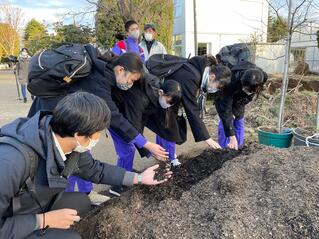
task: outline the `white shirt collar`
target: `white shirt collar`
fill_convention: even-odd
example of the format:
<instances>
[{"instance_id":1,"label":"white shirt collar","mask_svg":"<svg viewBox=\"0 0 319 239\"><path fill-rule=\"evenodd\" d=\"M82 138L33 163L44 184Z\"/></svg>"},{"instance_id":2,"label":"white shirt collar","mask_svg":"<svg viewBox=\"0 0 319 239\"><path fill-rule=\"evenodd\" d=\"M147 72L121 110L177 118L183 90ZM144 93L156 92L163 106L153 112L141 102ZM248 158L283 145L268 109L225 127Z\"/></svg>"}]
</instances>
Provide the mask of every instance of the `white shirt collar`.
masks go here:
<instances>
[{"instance_id":1,"label":"white shirt collar","mask_svg":"<svg viewBox=\"0 0 319 239\"><path fill-rule=\"evenodd\" d=\"M64 161L68 160L67 159L64 152L63 151L53 131L52 132L52 133L55 145L57 148L59 153L63 160Z\"/></svg>"}]
</instances>

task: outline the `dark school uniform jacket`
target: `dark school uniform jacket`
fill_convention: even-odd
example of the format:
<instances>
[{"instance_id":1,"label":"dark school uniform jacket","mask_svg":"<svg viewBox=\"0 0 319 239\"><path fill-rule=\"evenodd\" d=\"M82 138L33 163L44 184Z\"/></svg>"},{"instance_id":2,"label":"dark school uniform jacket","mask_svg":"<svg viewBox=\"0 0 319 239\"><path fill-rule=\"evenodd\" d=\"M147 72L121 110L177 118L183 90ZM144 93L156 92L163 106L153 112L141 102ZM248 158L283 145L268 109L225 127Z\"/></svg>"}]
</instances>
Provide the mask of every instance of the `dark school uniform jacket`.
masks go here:
<instances>
[{"instance_id":1,"label":"dark school uniform jacket","mask_svg":"<svg viewBox=\"0 0 319 239\"><path fill-rule=\"evenodd\" d=\"M254 97L254 94L249 95L242 91L242 85L240 80L245 70L253 68L258 68L263 72L264 76L264 83L268 78L267 74L254 64L246 61L235 66L231 69L232 73L231 83L229 87L228 87L222 91L217 92L214 96L215 106L223 125L226 137L232 136L236 135L235 134L233 126L233 122L234 118L236 119L240 119L244 117L245 105L252 101Z\"/></svg>"},{"instance_id":2,"label":"dark school uniform jacket","mask_svg":"<svg viewBox=\"0 0 319 239\"><path fill-rule=\"evenodd\" d=\"M116 84L115 77L112 64L106 62L102 60L97 57L97 49L90 45L86 45L87 52L92 60L92 69L90 74L86 77L80 79L73 84L69 86L68 92L71 93L78 91L83 91L91 93L96 95L103 99L107 104L111 111L111 121L110 128L118 134L122 139L128 143L131 142L139 136L139 132L132 125L119 111L115 103L113 102L111 94L113 88L116 88ZM36 97L33 103L29 112L28 117L30 117L40 110L48 110L52 111L57 104L64 96L58 96L56 97ZM142 146L141 143L137 146Z\"/></svg>"}]
</instances>

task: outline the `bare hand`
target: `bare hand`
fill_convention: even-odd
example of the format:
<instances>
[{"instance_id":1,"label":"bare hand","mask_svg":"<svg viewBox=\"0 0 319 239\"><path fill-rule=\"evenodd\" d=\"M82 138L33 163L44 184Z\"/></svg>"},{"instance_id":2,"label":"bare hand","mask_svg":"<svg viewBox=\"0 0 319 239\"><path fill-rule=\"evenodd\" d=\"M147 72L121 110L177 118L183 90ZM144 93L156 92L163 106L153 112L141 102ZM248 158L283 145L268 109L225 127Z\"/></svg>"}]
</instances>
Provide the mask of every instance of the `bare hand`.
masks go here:
<instances>
[{"instance_id":1,"label":"bare hand","mask_svg":"<svg viewBox=\"0 0 319 239\"><path fill-rule=\"evenodd\" d=\"M221 149L221 146L215 141L211 138L210 138L205 141L211 148L216 149Z\"/></svg>"},{"instance_id":2,"label":"bare hand","mask_svg":"<svg viewBox=\"0 0 319 239\"><path fill-rule=\"evenodd\" d=\"M76 222L80 221L80 216L77 215L77 211L72 209L58 209L60 210L55 210L45 213L45 222L47 227L47 224L50 228L67 229ZM43 215L38 213L37 217L38 217L40 221L41 229L43 226Z\"/></svg>"},{"instance_id":3,"label":"bare hand","mask_svg":"<svg viewBox=\"0 0 319 239\"><path fill-rule=\"evenodd\" d=\"M153 156L159 160L164 161L166 161L168 158L168 154L169 154L164 148L159 145L148 141L148 142L143 146L151 152Z\"/></svg>"},{"instance_id":4,"label":"bare hand","mask_svg":"<svg viewBox=\"0 0 319 239\"><path fill-rule=\"evenodd\" d=\"M155 185L163 183L167 181L172 176L172 172L168 170L166 174L165 175L165 179L160 181L154 180L154 176L156 172L155 170L159 167L158 163L157 165L155 165L146 169L142 174L142 184L149 185ZM134 183L137 184L137 179L138 178L134 179Z\"/></svg>"},{"instance_id":5,"label":"bare hand","mask_svg":"<svg viewBox=\"0 0 319 239\"><path fill-rule=\"evenodd\" d=\"M229 139L230 141L228 145L229 148L232 149L238 150L238 142L235 136L230 136Z\"/></svg>"}]
</instances>

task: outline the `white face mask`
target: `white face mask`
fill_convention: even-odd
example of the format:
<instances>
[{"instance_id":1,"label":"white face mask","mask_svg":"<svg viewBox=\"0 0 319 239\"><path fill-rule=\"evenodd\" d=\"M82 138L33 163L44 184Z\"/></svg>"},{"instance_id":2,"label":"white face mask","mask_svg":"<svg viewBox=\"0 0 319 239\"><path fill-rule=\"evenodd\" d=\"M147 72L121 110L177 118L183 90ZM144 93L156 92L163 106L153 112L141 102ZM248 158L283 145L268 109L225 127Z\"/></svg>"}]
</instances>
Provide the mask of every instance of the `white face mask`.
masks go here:
<instances>
[{"instance_id":1,"label":"white face mask","mask_svg":"<svg viewBox=\"0 0 319 239\"><path fill-rule=\"evenodd\" d=\"M28 55L28 53L24 51L22 51L21 54L22 57L27 57Z\"/></svg>"},{"instance_id":2,"label":"white face mask","mask_svg":"<svg viewBox=\"0 0 319 239\"><path fill-rule=\"evenodd\" d=\"M212 94L217 92L220 90L217 88L207 88L207 92L209 93L213 93Z\"/></svg>"},{"instance_id":3,"label":"white face mask","mask_svg":"<svg viewBox=\"0 0 319 239\"><path fill-rule=\"evenodd\" d=\"M171 107L171 105L167 103L164 97L162 96L159 97L159 102L160 106L164 109L166 109L170 107Z\"/></svg>"},{"instance_id":4,"label":"white face mask","mask_svg":"<svg viewBox=\"0 0 319 239\"><path fill-rule=\"evenodd\" d=\"M131 32L130 35L132 38L137 39L138 39L140 35L140 31L139 30L135 30Z\"/></svg>"},{"instance_id":5,"label":"white face mask","mask_svg":"<svg viewBox=\"0 0 319 239\"><path fill-rule=\"evenodd\" d=\"M146 41L152 41L153 39L153 35L150 33L145 33L144 36Z\"/></svg>"},{"instance_id":6,"label":"white face mask","mask_svg":"<svg viewBox=\"0 0 319 239\"><path fill-rule=\"evenodd\" d=\"M133 85L135 83L129 83L127 82L123 84L124 83L119 83L120 80L119 79L120 77L116 75L116 84L119 89L124 90L125 90L125 91L130 89ZM127 73L124 73L125 78L127 75Z\"/></svg>"},{"instance_id":7,"label":"white face mask","mask_svg":"<svg viewBox=\"0 0 319 239\"><path fill-rule=\"evenodd\" d=\"M133 83L129 84L130 83L121 84L117 82L116 83L117 87L121 90L127 91L128 90L133 86Z\"/></svg>"},{"instance_id":8,"label":"white face mask","mask_svg":"<svg viewBox=\"0 0 319 239\"><path fill-rule=\"evenodd\" d=\"M92 150L92 148L96 146L96 145L99 141L99 139L94 140L89 138L89 145L85 147L83 146L77 141L77 145L75 149L72 150L79 153L84 153L84 152Z\"/></svg>"},{"instance_id":9,"label":"white face mask","mask_svg":"<svg viewBox=\"0 0 319 239\"><path fill-rule=\"evenodd\" d=\"M206 80L206 89L208 93L215 93L219 91L219 87L218 89L219 84L216 80L215 81L216 77L214 74L210 75L208 73L208 76Z\"/></svg>"}]
</instances>

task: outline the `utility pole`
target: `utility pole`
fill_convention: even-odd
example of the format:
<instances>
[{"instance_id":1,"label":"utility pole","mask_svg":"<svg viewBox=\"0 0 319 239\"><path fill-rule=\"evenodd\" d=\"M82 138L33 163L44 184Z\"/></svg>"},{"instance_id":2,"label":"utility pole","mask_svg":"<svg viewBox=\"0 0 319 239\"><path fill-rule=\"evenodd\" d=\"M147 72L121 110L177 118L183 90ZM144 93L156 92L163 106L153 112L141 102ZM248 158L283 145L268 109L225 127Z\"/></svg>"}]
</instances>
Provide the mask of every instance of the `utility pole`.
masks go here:
<instances>
[{"instance_id":1,"label":"utility pole","mask_svg":"<svg viewBox=\"0 0 319 239\"><path fill-rule=\"evenodd\" d=\"M281 96L279 113L278 122L278 128L279 134L282 130L282 128L284 116L284 110L286 94L288 86L289 79L288 76L289 65L290 57L291 41L292 33L292 21L291 14L292 4L292 0L288 0L288 31L286 43L285 52L284 72L284 74L281 89Z\"/></svg>"},{"instance_id":2,"label":"utility pole","mask_svg":"<svg viewBox=\"0 0 319 239\"><path fill-rule=\"evenodd\" d=\"M316 128L316 132L319 133L319 93L318 91L317 102L317 113Z\"/></svg>"},{"instance_id":3,"label":"utility pole","mask_svg":"<svg viewBox=\"0 0 319 239\"><path fill-rule=\"evenodd\" d=\"M319 92L318 90L317 103L317 113L316 128L316 132L319 133ZM317 35L318 49L319 47L319 31L317 31Z\"/></svg>"},{"instance_id":4,"label":"utility pole","mask_svg":"<svg viewBox=\"0 0 319 239\"><path fill-rule=\"evenodd\" d=\"M193 0L193 8L194 24L194 44L195 52L195 56L198 55L198 49L197 34L197 21L196 6L196 0Z\"/></svg>"}]
</instances>

